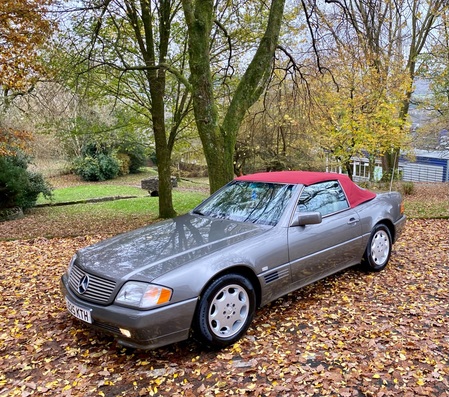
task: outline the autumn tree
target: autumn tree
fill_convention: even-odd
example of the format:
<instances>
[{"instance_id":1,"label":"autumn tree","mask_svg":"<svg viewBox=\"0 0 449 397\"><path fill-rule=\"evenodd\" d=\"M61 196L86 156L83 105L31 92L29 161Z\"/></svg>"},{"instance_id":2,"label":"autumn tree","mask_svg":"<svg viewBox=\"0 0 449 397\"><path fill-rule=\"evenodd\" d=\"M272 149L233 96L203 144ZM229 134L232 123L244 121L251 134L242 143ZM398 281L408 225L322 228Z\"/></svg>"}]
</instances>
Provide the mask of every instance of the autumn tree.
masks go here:
<instances>
[{"instance_id":1,"label":"autumn tree","mask_svg":"<svg viewBox=\"0 0 449 397\"><path fill-rule=\"evenodd\" d=\"M335 81L327 74L318 78L312 83L315 100L315 113L314 122L321 134L320 145L331 157L337 159L340 164L351 177L352 174L351 157L368 157L370 164L370 175L373 176L373 170L376 158L380 157L392 147L406 146L407 134L399 115L399 109L404 96L404 88L400 79L390 83L388 91L379 82L380 78L377 71L354 58L350 58L347 53L345 57L339 56L338 71L332 77L338 81L338 89L335 88Z\"/></svg>"},{"instance_id":2,"label":"autumn tree","mask_svg":"<svg viewBox=\"0 0 449 397\"><path fill-rule=\"evenodd\" d=\"M0 91L2 95L0 102L0 155L12 154L16 148L24 148L30 136L26 131L18 131L12 126L5 125L5 115L14 99L18 96L31 89L42 72L42 67L38 61L39 51L49 37L53 26L46 14L49 6L53 0L1 0L0 5Z\"/></svg>"},{"instance_id":3,"label":"autumn tree","mask_svg":"<svg viewBox=\"0 0 449 397\"><path fill-rule=\"evenodd\" d=\"M434 43L430 51L420 57L423 64L420 72L420 76L429 82L429 93L423 99L418 101L418 106L426 111L429 120L427 125L418 127L417 134L422 142L422 146L428 148L444 150L449 150L449 137L444 138L441 134L444 130L449 130L449 7L442 14L442 24L438 26L438 38Z\"/></svg>"},{"instance_id":4,"label":"autumn tree","mask_svg":"<svg viewBox=\"0 0 449 397\"><path fill-rule=\"evenodd\" d=\"M325 48L350 45L360 49L360 53L369 68L373 68L373 75L378 77L378 85L387 91L391 83L399 78L403 79L403 99L396 112L405 129L413 88L413 81L416 75L419 64L419 56L433 38L433 33L436 25L440 20L440 13L447 5L446 0L380 1L361 1L351 0L343 2L338 0L324 0L331 8L325 7L314 0L302 2L310 12L308 21L311 26L315 26L318 33L314 38L315 49L321 44ZM391 146L384 154L384 168L390 172L395 166L398 160L400 144ZM325 30L320 29L319 25L325 26ZM374 129L371 134L377 134Z\"/></svg>"}]
</instances>

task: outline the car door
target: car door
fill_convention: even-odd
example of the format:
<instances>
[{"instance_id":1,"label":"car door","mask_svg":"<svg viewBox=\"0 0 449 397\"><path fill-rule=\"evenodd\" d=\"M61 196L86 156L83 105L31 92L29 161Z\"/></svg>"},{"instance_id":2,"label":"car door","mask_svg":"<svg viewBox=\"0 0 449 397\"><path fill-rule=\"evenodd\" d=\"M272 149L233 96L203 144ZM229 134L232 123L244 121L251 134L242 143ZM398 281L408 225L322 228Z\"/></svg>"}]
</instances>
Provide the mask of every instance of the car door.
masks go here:
<instances>
[{"instance_id":1,"label":"car door","mask_svg":"<svg viewBox=\"0 0 449 397\"><path fill-rule=\"evenodd\" d=\"M318 183L304 188L298 202L297 211L309 212L318 211L322 216L322 223L303 226L293 226L288 229L289 258L291 266L292 282L295 287L303 286L359 262L362 244L360 218L356 211L350 208L343 190L338 181Z\"/></svg>"}]
</instances>

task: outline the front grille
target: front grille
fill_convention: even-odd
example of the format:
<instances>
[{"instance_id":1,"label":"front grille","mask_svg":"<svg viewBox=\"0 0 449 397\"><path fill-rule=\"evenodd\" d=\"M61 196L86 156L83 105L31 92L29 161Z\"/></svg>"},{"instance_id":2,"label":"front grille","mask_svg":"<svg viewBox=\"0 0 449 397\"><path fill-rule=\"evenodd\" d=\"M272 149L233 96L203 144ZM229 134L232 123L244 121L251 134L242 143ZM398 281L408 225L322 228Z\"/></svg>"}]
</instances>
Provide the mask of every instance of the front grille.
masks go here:
<instances>
[{"instance_id":1,"label":"front grille","mask_svg":"<svg viewBox=\"0 0 449 397\"><path fill-rule=\"evenodd\" d=\"M116 326L106 323L95 321L94 320L93 325L96 327L106 332L108 332L113 334L117 334L121 335L120 329Z\"/></svg>"},{"instance_id":2,"label":"front grille","mask_svg":"<svg viewBox=\"0 0 449 397\"><path fill-rule=\"evenodd\" d=\"M76 295L90 301L103 304L109 302L114 291L116 284L114 281L109 280L87 273L74 264L69 275L69 286ZM86 276L90 277L87 289L81 294L79 290L80 282Z\"/></svg>"}]
</instances>

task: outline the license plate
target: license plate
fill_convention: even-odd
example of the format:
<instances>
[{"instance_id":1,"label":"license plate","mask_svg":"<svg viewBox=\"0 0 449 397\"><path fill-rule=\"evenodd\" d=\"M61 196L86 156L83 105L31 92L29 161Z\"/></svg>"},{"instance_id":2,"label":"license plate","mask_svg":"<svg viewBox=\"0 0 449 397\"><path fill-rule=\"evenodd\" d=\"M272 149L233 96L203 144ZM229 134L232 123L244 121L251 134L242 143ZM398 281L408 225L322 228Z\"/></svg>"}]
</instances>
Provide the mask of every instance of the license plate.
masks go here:
<instances>
[{"instance_id":1,"label":"license plate","mask_svg":"<svg viewBox=\"0 0 449 397\"><path fill-rule=\"evenodd\" d=\"M68 310L72 315L81 320L88 323L92 323L91 312L90 310L87 310L80 307L72 303L69 299L65 298L66 302L66 305Z\"/></svg>"}]
</instances>

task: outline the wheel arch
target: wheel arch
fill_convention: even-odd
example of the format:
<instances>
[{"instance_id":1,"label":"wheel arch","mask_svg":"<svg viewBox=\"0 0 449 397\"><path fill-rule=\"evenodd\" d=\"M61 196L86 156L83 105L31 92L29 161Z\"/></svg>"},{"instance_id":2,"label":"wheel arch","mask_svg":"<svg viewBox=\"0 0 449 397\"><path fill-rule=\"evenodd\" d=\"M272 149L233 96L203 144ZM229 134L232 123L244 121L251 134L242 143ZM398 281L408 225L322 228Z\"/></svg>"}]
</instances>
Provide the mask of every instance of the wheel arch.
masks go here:
<instances>
[{"instance_id":1,"label":"wheel arch","mask_svg":"<svg viewBox=\"0 0 449 397\"><path fill-rule=\"evenodd\" d=\"M248 279L252 285L254 289L256 297L256 308L260 306L261 300L261 287L258 279L252 269L247 266L243 265L236 265L222 270L218 273L213 276L203 287L198 298L199 301L203 295L205 290L216 280L222 276L228 274L237 274L242 276Z\"/></svg>"},{"instance_id":2,"label":"wheel arch","mask_svg":"<svg viewBox=\"0 0 449 397\"><path fill-rule=\"evenodd\" d=\"M381 225L383 225L387 227L390 233L391 239L392 239L392 243L394 243L396 239L395 227L392 221L386 218L378 221L377 222L373 227L373 230L376 226Z\"/></svg>"}]
</instances>

